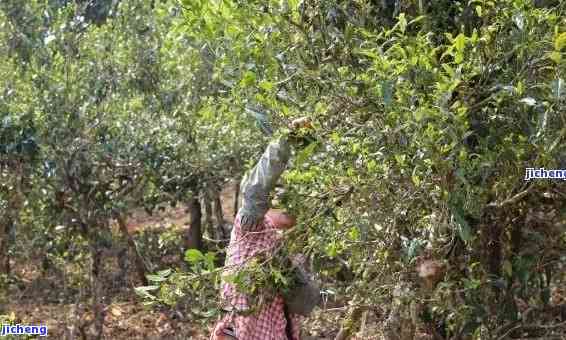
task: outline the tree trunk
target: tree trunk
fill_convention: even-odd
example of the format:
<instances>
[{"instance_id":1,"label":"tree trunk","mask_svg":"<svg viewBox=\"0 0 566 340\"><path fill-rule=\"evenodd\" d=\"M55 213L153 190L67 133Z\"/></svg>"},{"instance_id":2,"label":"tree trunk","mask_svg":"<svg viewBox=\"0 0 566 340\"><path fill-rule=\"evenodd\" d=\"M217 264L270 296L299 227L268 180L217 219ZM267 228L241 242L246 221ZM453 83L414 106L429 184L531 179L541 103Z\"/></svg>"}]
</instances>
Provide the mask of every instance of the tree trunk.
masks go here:
<instances>
[{"instance_id":1,"label":"tree trunk","mask_svg":"<svg viewBox=\"0 0 566 340\"><path fill-rule=\"evenodd\" d=\"M92 257L91 280L92 299L94 318L94 326L95 332L94 339L99 340L103 338L105 311L103 303L103 289L100 275L102 270L102 251L95 240L91 240L91 253Z\"/></svg>"},{"instance_id":2,"label":"tree trunk","mask_svg":"<svg viewBox=\"0 0 566 340\"><path fill-rule=\"evenodd\" d=\"M214 197L214 206L213 206L216 222L215 233L215 237L217 240L222 239L226 239L226 233L224 229L224 219L221 201L220 196L220 195L216 190Z\"/></svg>"},{"instance_id":3,"label":"tree trunk","mask_svg":"<svg viewBox=\"0 0 566 340\"><path fill-rule=\"evenodd\" d=\"M121 233L126 240L130 250L134 255L134 261L136 268L137 274L143 285L147 285L148 283L146 276L147 270L145 263L141 255L138 250L134 240L132 236L128 231L126 222L123 216L117 215L117 219Z\"/></svg>"},{"instance_id":4,"label":"tree trunk","mask_svg":"<svg viewBox=\"0 0 566 340\"><path fill-rule=\"evenodd\" d=\"M13 221L10 216L6 216L3 220L3 222L0 226L0 274L10 275L10 272L9 242L11 229L12 229Z\"/></svg>"},{"instance_id":5,"label":"tree trunk","mask_svg":"<svg viewBox=\"0 0 566 340\"><path fill-rule=\"evenodd\" d=\"M201 206L197 197L194 197L189 200L188 204L188 208L190 216L190 226L184 237L185 247L187 249L194 249L203 250L202 232L201 223L201 219L202 215L201 210Z\"/></svg>"},{"instance_id":6,"label":"tree trunk","mask_svg":"<svg viewBox=\"0 0 566 340\"><path fill-rule=\"evenodd\" d=\"M209 238L215 238L214 235L214 227L212 219L213 214L212 207L211 199L210 195L208 191L207 191L203 194L202 203L204 211L204 227L207 233Z\"/></svg>"},{"instance_id":7,"label":"tree trunk","mask_svg":"<svg viewBox=\"0 0 566 340\"><path fill-rule=\"evenodd\" d=\"M504 242L503 232L507 227L504 217L501 213L494 208L487 208L483 213L481 217L481 241L484 246L481 252L482 256L481 262L489 279L493 282L498 282L502 277L503 255L503 249L502 242ZM510 298L502 285L494 284L490 286L490 291L486 291L483 297L486 306L490 314L496 317L498 322L503 322L509 314L509 307L511 306L506 303Z\"/></svg>"},{"instance_id":8,"label":"tree trunk","mask_svg":"<svg viewBox=\"0 0 566 340\"><path fill-rule=\"evenodd\" d=\"M238 181L237 181L235 185L234 205L234 216L232 217L236 218L238 212L239 206L240 185L240 183L242 182Z\"/></svg>"},{"instance_id":9,"label":"tree trunk","mask_svg":"<svg viewBox=\"0 0 566 340\"><path fill-rule=\"evenodd\" d=\"M2 274L10 275L8 245L10 226L11 222L9 218L5 218L4 220L0 219L0 314L6 313L5 307L4 307L9 300L8 293L8 286L7 281L2 278Z\"/></svg>"},{"instance_id":10,"label":"tree trunk","mask_svg":"<svg viewBox=\"0 0 566 340\"><path fill-rule=\"evenodd\" d=\"M503 257L501 241L502 242L503 227L504 220L501 218L496 210L492 208L488 208L483 214L481 218L482 228L482 234L484 238L482 241L485 246L484 262L486 265L487 273L496 278L501 277L502 255Z\"/></svg>"}]
</instances>

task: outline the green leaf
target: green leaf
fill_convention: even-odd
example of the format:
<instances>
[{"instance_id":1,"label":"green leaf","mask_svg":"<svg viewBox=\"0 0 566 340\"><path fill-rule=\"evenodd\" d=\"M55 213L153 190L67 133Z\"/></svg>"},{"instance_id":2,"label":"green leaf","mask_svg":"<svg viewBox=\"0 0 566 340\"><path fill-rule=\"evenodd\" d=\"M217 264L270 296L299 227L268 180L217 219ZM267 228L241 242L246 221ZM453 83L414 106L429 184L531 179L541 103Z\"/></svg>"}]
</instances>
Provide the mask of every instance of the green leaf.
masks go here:
<instances>
[{"instance_id":1,"label":"green leaf","mask_svg":"<svg viewBox=\"0 0 566 340\"><path fill-rule=\"evenodd\" d=\"M418 187L420 185L421 181L421 180L418 175L413 174L412 176L412 180L414 184L414 185Z\"/></svg>"},{"instance_id":2,"label":"green leaf","mask_svg":"<svg viewBox=\"0 0 566 340\"><path fill-rule=\"evenodd\" d=\"M445 63L441 64L441 65L446 73L452 78L455 78L456 76L454 69L448 64L443 64Z\"/></svg>"},{"instance_id":3,"label":"green leaf","mask_svg":"<svg viewBox=\"0 0 566 340\"><path fill-rule=\"evenodd\" d=\"M169 268L169 269L162 270L157 272L156 274L160 276L165 277L169 276L172 272L172 269Z\"/></svg>"},{"instance_id":4,"label":"green leaf","mask_svg":"<svg viewBox=\"0 0 566 340\"><path fill-rule=\"evenodd\" d=\"M522 13L518 13L513 16L513 20L517 27L518 28L522 31L524 28L524 24L525 22L524 17Z\"/></svg>"},{"instance_id":5,"label":"green leaf","mask_svg":"<svg viewBox=\"0 0 566 340\"><path fill-rule=\"evenodd\" d=\"M135 287L134 290L136 294L137 294L143 298L156 299L156 297L148 292L153 291L159 289L159 286L151 285L153 286L147 286Z\"/></svg>"},{"instance_id":6,"label":"green leaf","mask_svg":"<svg viewBox=\"0 0 566 340\"><path fill-rule=\"evenodd\" d=\"M295 165L296 167L300 167L314 152L318 146L318 142L313 142L299 152L295 160Z\"/></svg>"},{"instance_id":7,"label":"green leaf","mask_svg":"<svg viewBox=\"0 0 566 340\"><path fill-rule=\"evenodd\" d=\"M557 51L561 51L564 46L566 46L566 32L565 32L556 36L554 43L555 50Z\"/></svg>"},{"instance_id":8,"label":"green leaf","mask_svg":"<svg viewBox=\"0 0 566 340\"><path fill-rule=\"evenodd\" d=\"M349 239L353 241L358 241L360 237L360 233L359 228L355 227L351 227L348 233L348 235Z\"/></svg>"},{"instance_id":9,"label":"green leaf","mask_svg":"<svg viewBox=\"0 0 566 340\"><path fill-rule=\"evenodd\" d=\"M530 97L525 97L520 100L520 102L525 104L529 106L533 106L536 105L536 100L534 98Z\"/></svg>"},{"instance_id":10,"label":"green leaf","mask_svg":"<svg viewBox=\"0 0 566 340\"><path fill-rule=\"evenodd\" d=\"M282 275L281 271L277 270L272 270L271 273L276 283L281 283L284 285L288 284L287 283L287 278L286 278Z\"/></svg>"},{"instance_id":11,"label":"green leaf","mask_svg":"<svg viewBox=\"0 0 566 340\"><path fill-rule=\"evenodd\" d=\"M455 54L455 58L454 60L456 64L461 64L464 60L464 54L460 52L458 52Z\"/></svg>"},{"instance_id":12,"label":"green leaf","mask_svg":"<svg viewBox=\"0 0 566 340\"><path fill-rule=\"evenodd\" d=\"M217 310L213 309L211 309L205 312L201 312L201 314L200 315L205 318L209 318L213 317L217 315Z\"/></svg>"},{"instance_id":13,"label":"green leaf","mask_svg":"<svg viewBox=\"0 0 566 340\"><path fill-rule=\"evenodd\" d=\"M259 83L259 87L263 89L268 92L269 92L273 89L274 85L272 82L267 81L263 81Z\"/></svg>"},{"instance_id":14,"label":"green leaf","mask_svg":"<svg viewBox=\"0 0 566 340\"><path fill-rule=\"evenodd\" d=\"M467 39L465 35L461 33L454 39L454 47L455 47L457 51L462 52L464 51Z\"/></svg>"},{"instance_id":15,"label":"green leaf","mask_svg":"<svg viewBox=\"0 0 566 340\"><path fill-rule=\"evenodd\" d=\"M208 270L212 270L215 268L215 264L214 263L216 258L216 254L213 252L207 252L205 256L205 260L206 266Z\"/></svg>"},{"instance_id":16,"label":"green leaf","mask_svg":"<svg viewBox=\"0 0 566 340\"><path fill-rule=\"evenodd\" d=\"M256 79L256 75L254 72L250 71L246 71L244 74L243 78L242 76L241 84L243 87L247 87L251 86L255 83Z\"/></svg>"},{"instance_id":17,"label":"green leaf","mask_svg":"<svg viewBox=\"0 0 566 340\"><path fill-rule=\"evenodd\" d=\"M146 277L149 281L158 282L162 282L167 280L167 278L162 276L157 275L147 274Z\"/></svg>"},{"instance_id":18,"label":"green leaf","mask_svg":"<svg viewBox=\"0 0 566 340\"><path fill-rule=\"evenodd\" d=\"M223 274L222 277L223 281L228 283L235 284L238 282L239 278L238 274L236 273L232 273L228 274Z\"/></svg>"},{"instance_id":19,"label":"green leaf","mask_svg":"<svg viewBox=\"0 0 566 340\"><path fill-rule=\"evenodd\" d=\"M186 261L192 264L199 262L203 260L204 260L204 256L199 250L195 249L188 249L185 253L185 261Z\"/></svg>"},{"instance_id":20,"label":"green leaf","mask_svg":"<svg viewBox=\"0 0 566 340\"><path fill-rule=\"evenodd\" d=\"M359 54L364 55L372 59L378 59L379 57L379 55L372 49L366 49L358 51Z\"/></svg>"},{"instance_id":21,"label":"green leaf","mask_svg":"<svg viewBox=\"0 0 566 340\"><path fill-rule=\"evenodd\" d=\"M407 20L405 16L405 13L400 13L398 17L398 24L399 28L402 33L405 33L407 25Z\"/></svg>"},{"instance_id":22,"label":"green leaf","mask_svg":"<svg viewBox=\"0 0 566 340\"><path fill-rule=\"evenodd\" d=\"M330 136L331 141L335 144L339 144L341 140L340 134L337 132L335 131L331 133Z\"/></svg>"},{"instance_id":23,"label":"green leaf","mask_svg":"<svg viewBox=\"0 0 566 340\"><path fill-rule=\"evenodd\" d=\"M377 170L377 162L373 159L372 159L367 162L367 168L368 172L373 173Z\"/></svg>"},{"instance_id":24,"label":"green leaf","mask_svg":"<svg viewBox=\"0 0 566 340\"><path fill-rule=\"evenodd\" d=\"M405 154L395 154L394 157L397 163L401 166L403 166L405 164L406 156Z\"/></svg>"},{"instance_id":25,"label":"green leaf","mask_svg":"<svg viewBox=\"0 0 566 340\"><path fill-rule=\"evenodd\" d=\"M464 287L467 289L478 289L481 285L481 281L476 279L468 279L466 278L462 280L464 283Z\"/></svg>"},{"instance_id":26,"label":"green leaf","mask_svg":"<svg viewBox=\"0 0 566 340\"><path fill-rule=\"evenodd\" d=\"M552 51L554 52L549 53L549 58L555 62L557 64L559 64L561 61L561 57L562 59L561 53L557 51Z\"/></svg>"},{"instance_id":27,"label":"green leaf","mask_svg":"<svg viewBox=\"0 0 566 340\"><path fill-rule=\"evenodd\" d=\"M460 208L453 208L452 211L455 223L456 223L459 235L462 240L467 243L472 239L471 229L469 225L462 215L463 215L463 213Z\"/></svg>"},{"instance_id":28,"label":"green leaf","mask_svg":"<svg viewBox=\"0 0 566 340\"><path fill-rule=\"evenodd\" d=\"M198 280L196 280L191 283L191 286L194 291L198 291L199 287L200 289L201 282Z\"/></svg>"},{"instance_id":29,"label":"green leaf","mask_svg":"<svg viewBox=\"0 0 566 340\"><path fill-rule=\"evenodd\" d=\"M408 25L413 25L411 24L417 23L427 18L427 16L425 15L421 15L417 17L409 22Z\"/></svg>"},{"instance_id":30,"label":"green leaf","mask_svg":"<svg viewBox=\"0 0 566 340\"><path fill-rule=\"evenodd\" d=\"M415 111L414 109L413 115L415 119L417 122L421 121L424 115L424 110L422 109L416 109Z\"/></svg>"},{"instance_id":31,"label":"green leaf","mask_svg":"<svg viewBox=\"0 0 566 340\"><path fill-rule=\"evenodd\" d=\"M336 243L337 242L330 242L326 247L326 254L331 258L333 258L337 256L338 252L338 247Z\"/></svg>"}]
</instances>

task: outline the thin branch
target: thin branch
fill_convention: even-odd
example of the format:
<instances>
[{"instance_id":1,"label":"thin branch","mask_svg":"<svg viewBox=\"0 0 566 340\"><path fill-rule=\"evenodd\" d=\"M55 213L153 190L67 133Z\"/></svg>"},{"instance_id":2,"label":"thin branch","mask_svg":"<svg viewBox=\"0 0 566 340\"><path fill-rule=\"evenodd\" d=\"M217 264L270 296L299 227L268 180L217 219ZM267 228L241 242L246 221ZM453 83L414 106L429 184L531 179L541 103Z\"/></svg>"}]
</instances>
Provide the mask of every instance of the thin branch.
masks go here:
<instances>
[{"instance_id":1,"label":"thin branch","mask_svg":"<svg viewBox=\"0 0 566 340\"><path fill-rule=\"evenodd\" d=\"M534 187L534 186L531 185L526 189L511 197L503 201L498 203L496 202L492 202L487 205L489 207L501 208L508 205L516 203L519 201L531 192Z\"/></svg>"}]
</instances>

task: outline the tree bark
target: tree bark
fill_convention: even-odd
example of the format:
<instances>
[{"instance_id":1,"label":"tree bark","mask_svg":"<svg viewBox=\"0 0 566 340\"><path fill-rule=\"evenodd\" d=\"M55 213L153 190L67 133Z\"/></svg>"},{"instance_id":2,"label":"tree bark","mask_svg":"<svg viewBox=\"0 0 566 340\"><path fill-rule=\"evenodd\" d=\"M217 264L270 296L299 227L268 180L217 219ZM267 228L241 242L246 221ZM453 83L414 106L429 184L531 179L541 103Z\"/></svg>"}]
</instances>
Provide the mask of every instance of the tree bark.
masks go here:
<instances>
[{"instance_id":1,"label":"tree bark","mask_svg":"<svg viewBox=\"0 0 566 340\"><path fill-rule=\"evenodd\" d=\"M238 181L235 183L235 187L234 204L234 216L232 217L236 218L238 212L239 206L240 185L240 183L242 182Z\"/></svg>"},{"instance_id":2,"label":"tree bark","mask_svg":"<svg viewBox=\"0 0 566 340\"><path fill-rule=\"evenodd\" d=\"M103 303L103 289L100 274L101 274L102 258L102 251L95 240L91 240L91 253L92 257L91 280L92 299L94 318L94 326L95 332L94 339L99 340L103 338L105 311Z\"/></svg>"},{"instance_id":3,"label":"tree bark","mask_svg":"<svg viewBox=\"0 0 566 340\"><path fill-rule=\"evenodd\" d=\"M202 215L201 210L201 206L197 197L194 197L189 200L188 204L188 208L190 216L190 226L184 237L185 245L185 249L194 249L203 250L202 232L201 223L201 219Z\"/></svg>"},{"instance_id":4,"label":"tree bark","mask_svg":"<svg viewBox=\"0 0 566 340\"><path fill-rule=\"evenodd\" d=\"M9 236L11 221L9 218L5 218L4 220L0 219L0 276L3 274L9 275L10 271L8 247L9 243ZM8 288L7 281L0 277L0 314L6 313L5 306L8 301Z\"/></svg>"},{"instance_id":5,"label":"tree bark","mask_svg":"<svg viewBox=\"0 0 566 340\"><path fill-rule=\"evenodd\" d=\"M213 206L215 218L216 219L215 236L216 239L224 239L226 238L226 234L224 228L224 219L221 201L220 196L220 195L217 190L214 195L214 204Z\"/></svg>"},{"instance_id":6,"label":"tree bark","mask_svg":"<svg viewBox=\"0 0 566 340\"><path fill-rule=\"evenodd\" d=\"M0 224L0 274L10 275L10 268L9 245L9 241L11 229L12 229L13 221L8 215L3 220L3 224Z\"/></svg>"},{"instance_id":7,"label":"tree bark","mask_svg":"<svg viewBox=\"0 0 566 340\"><path fill-rule=\"evenodd\" d=\"M123 236L126 240L130 250L134 255L134 261L136 268L137 274L143 285L147 285L148 283L146 276L147 270L145 263L141 255L138 250L134 240L127 228L126 221L122 215L117 215L116 219L117 219L120 230Z\"/></svg>"},{"instance_id":8,"label":"tree bark","mask_svg":"<svg viewBox=\"0 0 566 340\"><path fill-rule=\"evenodd\" d=\"M215 238L214 235L214 231L213 233L214 228L212 218L213 214L212 209L211 197L208 191L203 194L202 203L204 211L204 227L207 232L209 238Z\"/></svg>"},{"instance_id":9,"label":"tree bark","mask_svg":"<svg viewBox=\"0 0 566 340\"><path fill-rule=\"evenodd\" d=\"M502 252L501 240L503 228L502 223L504 222L497 215L495 209L491 207L484 211L480 221L480 227L482 231L482 243L485 245L483 251L483 263L486 269L487 273L493 277L498 278L501 276Z\"/></svg>"}]
</instances>

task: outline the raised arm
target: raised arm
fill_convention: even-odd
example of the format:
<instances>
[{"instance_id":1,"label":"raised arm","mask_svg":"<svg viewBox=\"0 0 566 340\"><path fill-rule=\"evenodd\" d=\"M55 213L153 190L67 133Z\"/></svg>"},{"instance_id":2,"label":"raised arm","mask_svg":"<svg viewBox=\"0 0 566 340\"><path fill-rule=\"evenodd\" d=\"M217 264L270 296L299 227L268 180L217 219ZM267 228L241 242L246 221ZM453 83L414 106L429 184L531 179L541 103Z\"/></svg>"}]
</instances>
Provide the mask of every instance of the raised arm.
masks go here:
<instances>
[{"instance_id":1,"label":"raised arm","mask_svg":"<svg viewBox=\"0 0 566 340\"><path fill-rule=\"evenodd\" d=\"M253 230L258 224L262 223L265 213L269 210L270 194L277 181L285 169L290 155L290 149L287 137L283 136L269 144L258 163L254 167L246 176L242 182L241 187L241 191L243 198L242 206L239 211L240 223L243 230Z\"/></svg>"},{"instance_id":2,"label":"raised arm","mask_svg":"<svg viewBox=\"0 0 566 340\"><path fill-rule=\"evenodd\" d=\"M258 163L254 167L246 176L242 182L240 190L243 197L242 206L238 213L242 229L247 231L256 229L257 225L263 222L263 219L270 206L271 192L279 178L285 169L290 156L290 145L288 135L285 135L271 142L266 149ZM292 121L289 127L292 131L302 127L310 127L310 120L303 118Z\"/></svg>"}]
</instances>

